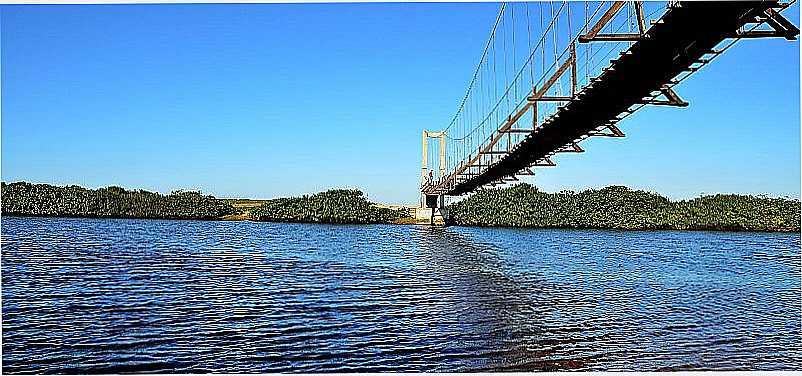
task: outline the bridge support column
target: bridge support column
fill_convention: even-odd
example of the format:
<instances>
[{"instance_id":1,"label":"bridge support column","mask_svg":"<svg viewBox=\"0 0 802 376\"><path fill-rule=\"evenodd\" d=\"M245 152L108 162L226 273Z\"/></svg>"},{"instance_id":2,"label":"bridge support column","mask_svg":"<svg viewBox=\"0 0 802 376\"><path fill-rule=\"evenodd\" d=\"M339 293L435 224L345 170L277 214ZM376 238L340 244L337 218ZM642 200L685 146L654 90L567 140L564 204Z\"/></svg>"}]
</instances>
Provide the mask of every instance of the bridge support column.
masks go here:
<instances>
[{"instance_id":1,"label":"bridge support column","mask_svg":"<svg viewBox=\"0 0 802 376\"><path fill-rule=\"evenodd\" d=\"M443 220L446 224L447 216L447 210L445 207L445 195L437 195L425 194L425 203L426 207L431 209L430 225L435 225L435 217L439 215Z\"/></svg>"}]
</instances>

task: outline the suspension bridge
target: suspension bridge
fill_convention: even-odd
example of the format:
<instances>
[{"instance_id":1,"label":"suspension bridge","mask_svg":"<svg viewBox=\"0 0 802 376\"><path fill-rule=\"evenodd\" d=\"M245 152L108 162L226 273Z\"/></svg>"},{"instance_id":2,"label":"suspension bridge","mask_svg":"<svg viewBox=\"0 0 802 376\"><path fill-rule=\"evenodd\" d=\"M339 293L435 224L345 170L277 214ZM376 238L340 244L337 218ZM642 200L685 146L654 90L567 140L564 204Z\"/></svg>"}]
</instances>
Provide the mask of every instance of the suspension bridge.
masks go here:
<instances>
[{"instance_id":1,"label":"suspension bridge","mask_svg":"<svg viewBox=\"0 0 802 376\"><path fill-rule=\"evenodd\" d=\"M646 106L689 106L673 88L725 52L741 39L762 38L796 39L800 31L780 13L792 4L775 1L749 2L660 2L616 1L612 2L518 2L502 4L466 92L449 124L440 131L424 131L421 182L421 204L432 209L444 207L444 196L458 196L486 187L518 180L519 176L534 176L536 168L556 166L552 158L557 154L585 152L579 143L591 137L625 137L617 123Z\"/></svg>"}]
</instances>

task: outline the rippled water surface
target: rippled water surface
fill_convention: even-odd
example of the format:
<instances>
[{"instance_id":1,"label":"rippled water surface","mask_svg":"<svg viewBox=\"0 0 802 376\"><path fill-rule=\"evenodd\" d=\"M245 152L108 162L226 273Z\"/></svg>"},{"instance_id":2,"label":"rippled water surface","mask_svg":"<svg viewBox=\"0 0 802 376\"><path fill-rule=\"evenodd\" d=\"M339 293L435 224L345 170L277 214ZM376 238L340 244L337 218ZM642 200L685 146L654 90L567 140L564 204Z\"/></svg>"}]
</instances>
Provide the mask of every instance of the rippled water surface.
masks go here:
<instances>
[{"instance_id":1,"label":"rippled water surface","mask_svg":"<svg viewBox=\"0 0 802 376\"><path fill-rule=\"evenodd\" d=\"M366 226L180 221L8 218L2 219L2 370L7 373L234 372L570 370L799 369L802 362L800 275L800 238L798 234L485 229L374 225Z\"/></svg>"}]
</instances>

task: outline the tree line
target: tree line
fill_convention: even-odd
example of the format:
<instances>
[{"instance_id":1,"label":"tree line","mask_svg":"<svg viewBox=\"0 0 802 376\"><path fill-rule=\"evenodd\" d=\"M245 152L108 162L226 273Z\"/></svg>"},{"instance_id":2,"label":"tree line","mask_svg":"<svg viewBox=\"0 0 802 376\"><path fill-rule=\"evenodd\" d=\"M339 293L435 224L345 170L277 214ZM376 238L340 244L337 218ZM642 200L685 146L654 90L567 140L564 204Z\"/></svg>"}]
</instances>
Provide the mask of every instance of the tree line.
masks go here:
<instances>
[{"instance_id":1,"label":"tree line","mask_svg":"<svg viewBox=\"0 0 802 376\"><path fill-rule=\"evenodd\" d=\"M534 186L524 183L512 187L480 191L468 198L449 206L449 223L459 225L552 228L586 228L636 230L656 229L753 231L800 231L800 200L759 196L725 194L709 195L689 200L673 201L654 193L631 189L621 186L611 186L601 189L591 189L580 192L566 191L555 193L542 192Z\"/></svg>"},{"instance_id":2,"label":"tree line","mask_svg":"<svg viewBox=\"0 0 802 376\"><path fill-rule=\"evenodd\" d=\"M142 190L130 191L123 188L114 186L96 189L88 189L74 185L61 187L45 184L33 184L25 182L3 183L0 189L3 215L38 216L73 217L177 219L218 219L223 216L240 212L232 206L210 195L205 196L195 191L174 191L168 195Z\"/></svg>"},{"instance_id":3,"label":"tree line","mask_svg":"<svg viewBox=\"0 0 802 376\"><path fill-rule=\"evenodd\" d=\"M773 231L800 231L800 201L796 199L727 194L708 195L689 200L673 201L654 193L615 186L578 192L568 191L545 193L526 183L507 188L482 190L448 207L448 223L453 225L549 228L583 228L637 230L662 229L694 230ZM234 214L241 214L242 219L277 222L337 223L399 223L410 215L407 211L376 207L360 190L335 189L310 195L269 200L245 212L223 200L193 191L175 191L167 195L141 190L127 190L115 186L96 189L88 189L73 185L61 187L45 184L33 184L25 182L1 183L0 196L3 215L77 217L179 219L217 219Z\"/></svg>"},{"instance_id":4,"label":"tree line","mask_svg":"<svg viewBox=\"0 0 802 376\"><path fill-rule=\"evenodd\" d=\"M356 224L377 223L389 223L408 216L408 212L404 210L395 210L387 208L379 208L369 201L360 190L335 189L315 194L297 197L273 199L250 211L250 218L257 221L284 222L331 223L352 223Z\"/></svg>"}]
</instances>

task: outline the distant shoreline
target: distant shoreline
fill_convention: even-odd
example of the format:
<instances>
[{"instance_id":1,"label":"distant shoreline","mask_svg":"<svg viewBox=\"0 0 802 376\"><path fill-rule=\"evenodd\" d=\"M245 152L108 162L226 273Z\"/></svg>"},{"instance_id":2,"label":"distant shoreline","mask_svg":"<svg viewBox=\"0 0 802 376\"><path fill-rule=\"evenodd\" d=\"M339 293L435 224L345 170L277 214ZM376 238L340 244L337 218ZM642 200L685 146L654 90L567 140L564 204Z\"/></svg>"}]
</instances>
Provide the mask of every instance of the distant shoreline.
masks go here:
<instances>
[{"instance_id":1,"label":"distant shoreline","mask_svg":"<svg viewBox=\"0 0 802 376\"><path fill-rule=\"evenodd\" d=\"M521 184L513 187L486 190L449 206L446 226L529 229L641 231L800 232L800 200L739 195L723 195L705 196L691 200L674 202L653 193L612 186L596 191L545 193L528 184ZM2 217L37 217L91 219L147 219L170 220L239 221L287 223L428 225L429 221L411 207L373 203L359 190L331 190L311 195L266 200L244 199L220 199L197 192L177 191L167 195L140 190L131 191L118 187L110 187L93 190L75 186L56 186L21 182L9 184L2 182Z\"/></svg>"},{"instance_id":2,"label":"distant shoreline","mask_svg":"<svg viewBox=\"0 0 802 376\"><path fill-rule=\"evenodd\" d=\"M443 228L452 227L521 230L572 230L583 231L592 230L616 232L717 232L744 233L781 233L786 234L801 232L797 230L753 230L731 229L714 229L690 228L686 229L662 228L622 229L618 228L586 227L525 227L511 226L465 225L450 224L433 226ZM309 222L267 221L258 221L247 218L239 219L226 219L222 218L208 219L166 218L117 217L100 217L58 216L2 214L2 217L19 218L43 218L66 219L92 219L166 221L193 221L216 222L242 222L288 224L337 225L349 226L372 225L413 226L423 226L430 227L429 222L409 223L388 222L384 223L343 223Z\"/></svg>"}]
</instances>

